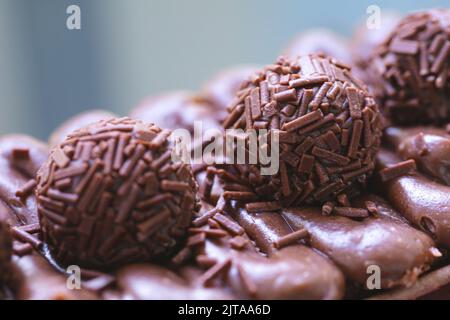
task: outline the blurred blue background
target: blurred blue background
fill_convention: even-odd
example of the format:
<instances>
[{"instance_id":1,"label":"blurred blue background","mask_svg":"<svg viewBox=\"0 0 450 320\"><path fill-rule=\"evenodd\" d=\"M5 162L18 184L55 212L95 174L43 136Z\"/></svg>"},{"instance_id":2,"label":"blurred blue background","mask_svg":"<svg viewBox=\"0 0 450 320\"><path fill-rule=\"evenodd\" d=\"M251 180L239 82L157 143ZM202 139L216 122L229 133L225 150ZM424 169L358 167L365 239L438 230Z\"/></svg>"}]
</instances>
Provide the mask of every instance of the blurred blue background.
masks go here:
<instances>
[{"instance_id":1,"label":"blurred blue background","mask_svg":"<svg viewBox=\"0 0 450 320\"><path fill-rule=\"evenodd\" d=\"M250 63L264 64L273 61L294 35L309 28L324 27L332 29L349 37L355 25L366 17L366 8L374 3L384 10L403 12L432 7L449 7L450 1L417 0L383 1L348 0L334 1L319 0L311 1L280 0L276 1L240 0L215 1L207 0L166 0L162 1L128 0L0 0L0 107L2 111L0 118L0 133L23 132L45 139L52 130L62 121L81 111L93 108L104 108L124 115L134 105L148 95L173 89L198 89L202 83L221 69L237 64ZM66 25L66 8L73 3L81 7L81 30L67 30Z\"/></svg>"}]
</instances>

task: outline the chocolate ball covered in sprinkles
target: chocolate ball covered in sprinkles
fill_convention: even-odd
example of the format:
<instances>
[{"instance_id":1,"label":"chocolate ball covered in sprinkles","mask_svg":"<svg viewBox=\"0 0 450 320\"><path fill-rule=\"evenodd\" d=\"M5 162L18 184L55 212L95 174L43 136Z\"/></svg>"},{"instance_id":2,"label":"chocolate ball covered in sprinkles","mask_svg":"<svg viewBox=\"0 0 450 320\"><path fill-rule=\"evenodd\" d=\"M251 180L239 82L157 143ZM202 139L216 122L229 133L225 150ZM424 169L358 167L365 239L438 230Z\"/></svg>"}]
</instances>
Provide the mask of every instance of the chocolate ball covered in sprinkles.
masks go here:
<instances>
[{"instance_id":1,"label":"chocolate ball covered in sprinkles","mask_svg":"<svg viewBox=\"0 0 450 320\"><path fill-rule=\"evenodd\" d=\"M279 137L279 171L273 175L262 175L262 163L230 164L218 171L229 199L243 200L256 199L263 202L247 203L247 211L277 211L281 205L322 204L327 201L351 197L359 193L365 186L374 169L374 159L380 144L381 130L381 117L375 101L368 93L365 85L353 76L350 67L332 58L315 54L302 56L294 60L280 57L276 63L268 66L253 76L249 84L241 88L236 97L228 107L229 115L224 122L225 129L234 128L246 130L264 128L269 130L270 135L276 132ZM269 141L269 155L272 148Z\"/></svg>"},{"instance_id":2,"label":"chocolate ball covered in sprinkles","mask_svg":"<svg viewBox=\"0 0 450 320\"><path fill-rule=\"evenodd\" d=\"M190 165L172 160L172 145L169 138L170 130L161 129L153 124L149 124L127 118L114 119L98 122L70 134L64 142L52 149L49 159L38 172L36 193L40 221L44 238L58 262L62 264L78 264L89 268L110 269L128 263L159 260L168 256L184 236L198 205L196 196L197 188Z\"/></svg>"},{"instance_id":3,"label":"chocolate ball covered in sprinkles","mask_svg":"<svg viewBox=\"0 0 450 320\"><path fill-rule=\"evenodd\" d=\"M448 122L450 118L450 84L448 80L450 73L450 9L435 9L427 11L414 13L401 20L384 42L376 48L369 62L369 74L374 84L374 96L379 99L382 110L390 119L393 123L402 124L432 123L439 124Z\"/></svg>"}]
</instances>

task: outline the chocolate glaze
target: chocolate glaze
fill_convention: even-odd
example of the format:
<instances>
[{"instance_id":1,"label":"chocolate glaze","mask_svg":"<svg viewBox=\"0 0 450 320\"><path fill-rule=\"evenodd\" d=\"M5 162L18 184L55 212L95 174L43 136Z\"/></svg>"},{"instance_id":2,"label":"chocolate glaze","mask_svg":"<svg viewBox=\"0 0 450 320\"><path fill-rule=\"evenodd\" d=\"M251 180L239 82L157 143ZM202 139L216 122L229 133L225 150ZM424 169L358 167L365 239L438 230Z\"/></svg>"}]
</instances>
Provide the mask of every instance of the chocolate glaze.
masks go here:
<instances>
[{"instance_id":1,"label":"chocolate glaze","mask_svg":"<svg viewBox=\"0 0 450 320\"><path fill-rule=\"evenodd\" d=\"M15 298L21 300L78 300L95 299L99 297L95 294L84 289L78 290L70 290L67 286L67 276L66 276L55 271L44 258L34 254L27 256L14 259L13 265L15 276L11 283L12 288L15 293Z\"/></svg>"},{"instance_id":2,"label":"chocolate glaze","mask_svg":"<svg viewBox=\"0 0 450 320\"><path fill-rule=\"evenodd\" d=\"M379 189L383 192L394 208L398 211L417 227L425 231L433 237L440 244L450 246L450 187L433 181L418 172L414 172L388 181L384 183L380 183ZM379 152L377 159L377 169L379 170L401 161L401 159L393 152L384 149Z\"/></svg>"},{"instance_id":3,"label":"chocolate glaze","mask_svg":"<svg viewBox=\"0 0 450 320\"><path fill-rule=\"evenodd\" d=\"M97 109L86 111L72 117L66 121L53 131L49 138L49 144L51 147L55 146L59 144L65 140L68 134L80 128L99 121L117 117L114 113L104 110Z\"/></svg>"},{"instance_id":4,"label":"chocolate glaze","mask_svg":"<svg viewBox=\"0 0 450 320\"><path fill-rule=\"evenodd\" d=\"M48 150L44 143L30 137L22 135L8 135L0 138L0 198L3 202L2 206L9 212L10 218L12 220L11 224L29 224L38 222L35 197L28 197L25 199L18 198L15 193L20 188L34 175L39 167L47 156ZM12 157L13 150L18 147L29 149L29 157L22 159L16 159Z\"/></svg>"},{"instance_id":5,"label":"chocolate glaze","mask_svg":"<svg viewBox=\"0 0 450 320\"><path fill-rule=\"evenodd\" d=\"M232 299L233 295L225 290L218 288L205 288L197 285L185 278L164 267L150 264L141 264L139 265L132 265L125 267L118 272L117 277L117 284L123 298L127 299L148 300L177 300L181 299L196 300Z\"/></svg>"},{"instance_id":6,"label":"chocolate glaze","mask_svg":"<svg viewBox=\"0 0 450 320\"><path fill-rule=\"evenodd\" d=\"M435 245L432 239L425 234L400 221L396 218L391 217L393 210L387 204L372 196L364 198L374 202L382 213L379 217L371 217L358 221L346 217L334 216L323 216L319 208L308 207L287 209L283 211L282 215L293 229L305 228L310 234L310 243L312 247L318 249L329 257L338 265L348 278L360 284L365 287L368 276L367 269L369 265L378 265L382 271L381 288L389 288L399 285L409 285L415 282L418 276L427 269L434 258L430 249Z\"/></svg>"},{"instance_id":7,"label":"chocolate glaze","mask_svg":"<svg viewBox=\"0 0 450 320\"><path fill-rule=\"evenodd\" d=\"M414 159L420 171L443 184L450 185L450 136L445 130L431 127L423 127L405 128L391 127L386 130L385 139L391 143L400 156L404 159Z\"/></svg>"},{"instance_id":8,"label":"chocolate glaze","mask_svg":"<svg viewBox=\"0 0 450 320\"><path fill-rule=\"evenodd\" d=\"M255 296L244 296L245 298L272 299L338 299L342 297L344 292L344 279L341 273L331 261L303 245L293 245L276 251L272 246L272 240L290 233L290 230L279 214L269 213L254 217L234 203L226 212L230 213L245 230L249 236L263 252L267 254L267 258L263 256L249 243L245 251L237 251L229 249L228 239L224 238L219 241L207 241L203 253L220 261L230 258L234 261L228 273L228 284L237 294L241 295L246 292L238 273L237 268L241 268L249 280L257 288Z\"/></svg>"},{"instance_id":9,"label":"chocolate glaze","mask_svg":"<svg viewBox=\"0 0 450 320\"><path fill-rule=\"evenodd\" d=\"M39 168L46 159L48 155L49 148L45 143L30 136L19 134L10 134L12 135L7 135L0 138L0 155L10 161L12 167L28 178L34 178L35 174ZM13 150L17 148L28 149L28 157L22 158L13 157Z\"/></svg>"},{"instance_id":10,"label":"chocolate glaze","mask_svg":"<svg viewBox=\"0 0 450 320\"><path fill-rule=\"evenodd\" d=\"M368 298L372 300L406 300L417 299L419 296L422 299L430 299L435 300L440 299L444 299L448 300L450 297L449 289L448 285L441 289L442 283L450 283L450 266L444 267L429 273L418 279L414 285L406 288L401 288Z\"/></svg>"}]
</instances>

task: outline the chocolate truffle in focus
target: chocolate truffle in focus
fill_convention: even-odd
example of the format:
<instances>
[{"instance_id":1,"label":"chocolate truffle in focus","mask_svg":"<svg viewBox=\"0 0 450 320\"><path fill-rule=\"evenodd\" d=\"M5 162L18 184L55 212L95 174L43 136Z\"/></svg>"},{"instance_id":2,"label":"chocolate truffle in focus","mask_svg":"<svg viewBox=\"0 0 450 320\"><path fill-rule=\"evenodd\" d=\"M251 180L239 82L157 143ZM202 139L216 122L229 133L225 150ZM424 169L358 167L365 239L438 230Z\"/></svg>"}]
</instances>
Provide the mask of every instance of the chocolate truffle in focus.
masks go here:
<instances>
[{"instance_id":1,"label":"chocolate truffle in focus","mask_svg":"<svg viewBox=\"0 0 450 320\"><path fill-rule=\"evenodd\" d=\"M352 197L363 189L374 168L374 158L380 144L381 124L379 110L374 100L368 93L364 84L354 77L349 66L338 63L335 59L319 55L306 55L293 60L281 57L275 64L267 66L254 77L252 82L246 87L241 88L240 93L229 107L230 113L224 123L224 129L270 129L270 134L279 133L279 169L276 175L270 176L261 174L262 164L228 165L226 174L222 173L225 189L229 191L252 190L252 198L279 200L283 205L322 204L326 201L333 200L340 196ZM258 209L277 208L276 202ZM236 189L236 181L243 185Z\"/></svg>"},{"instance_id":2,"label":"chocolate truffle in focus","mask_svg":"<svg viewBox=\"0 0 450 320\"><path fill-rule=\"evenodd\" d=\"M68 136L64 142L53 148L47 161L38 172L36 193L39 217L44 239L58 261L63 264L73 263L90 268L109 269L129 263L147 261L155 261L168 256L184 235L193 215L197 209L197 187L190 165L185 163L171 160L173 148L169 140L170 130L160 128L153 124L148 124L127 118L105 120L78 130Z\"/></svg>"},{"instance_id":3,"label":"chocolate truffle in focus","mask_svg":"<svg viewBox=\"0 0 450 320\"><path fill-rule=\"evenodd\" d=\"M403 124L433 123L438 124L450 121L450 82L448 81L450 61L450 9L433 9L428 11L414 13L401 20L385 41L376 48L369 62L370 67L369 72L374 83L373 90L375 97L379 100L382 110L392 123Z\"/></svg>"}]
</instances>

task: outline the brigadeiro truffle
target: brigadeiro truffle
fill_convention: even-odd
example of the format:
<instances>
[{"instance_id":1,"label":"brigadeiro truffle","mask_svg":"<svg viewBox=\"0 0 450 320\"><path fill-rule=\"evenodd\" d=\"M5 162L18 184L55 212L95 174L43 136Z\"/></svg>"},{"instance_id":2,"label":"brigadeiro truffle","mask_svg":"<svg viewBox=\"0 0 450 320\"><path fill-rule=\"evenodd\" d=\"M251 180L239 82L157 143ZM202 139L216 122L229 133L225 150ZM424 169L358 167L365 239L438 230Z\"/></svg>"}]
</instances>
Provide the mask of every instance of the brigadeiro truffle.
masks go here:
<instances>
[{"instance_id":1,"label":"brigadeiro truffle","mask_svg":"<svg viewBox=\"0 0 450 320\"><path fill-rule=\"evenodd\" d=\"M450 120L450 84L447 80L449 76L450 52L450 9L435 9L429 11L413 13L402 19L383 43L376 48L369 62L371 77L375 81L374 94L379 100L383 111L394 123L403 124L432 123L439 124Z\"/></svg>"},{"instance_id":2,"label":"brigadeiro truffle","mask_svg":"<svg viewBox=\"0 0 450 320\"><path fill-rule=\"evenodd\" d=\"M224 124L224 128L255 129L265 128L279 133L280 151L279 171L274 176L261 175L262 164L227 165L226 173L219 169L226 190L233 191L252 190L245 198L252 198L280 200L283 205L297 205L307 203L323 204L326 200L333 200L339 197L350 197L358 193L366 183L374 168L374 158L380 143L381 129L380 116L377 105L362 83L352 75L351 68L338 62L334 59L320 55L304 55L295 60L280 58L275 64L267 66L253 77L251 83L240 90L236 98L229 106L230 113ZM275 202L263 208L278 208ZM243 195L236 192L237 200ZM236 189L236 182L243 185ZM227 196L233 198L233 193Z\"/></svg>"},{"instance_id":3,"label":"brigadeiro truffle","mask_svg":"<svg viewBox=\"0 0 450 320\"><path fill-rule=\"evenodd\" d=\"M173 147L169 140L170 130L127 118L113 119L95 123L70 134L64 142L53 148L47 161L38 172L36 193L38 205L38 210L43 236L57 260L63 264L73 263L89 267L107 269L129 263L143 261L153 261L168 256L184 235L194 213L197 209L196 192L197 188L190 165L185 163L172 160Z\"/></svg>"}]
</instances>

